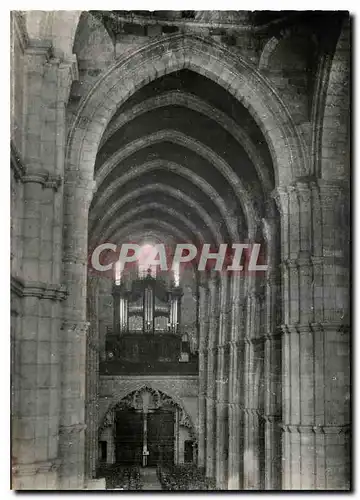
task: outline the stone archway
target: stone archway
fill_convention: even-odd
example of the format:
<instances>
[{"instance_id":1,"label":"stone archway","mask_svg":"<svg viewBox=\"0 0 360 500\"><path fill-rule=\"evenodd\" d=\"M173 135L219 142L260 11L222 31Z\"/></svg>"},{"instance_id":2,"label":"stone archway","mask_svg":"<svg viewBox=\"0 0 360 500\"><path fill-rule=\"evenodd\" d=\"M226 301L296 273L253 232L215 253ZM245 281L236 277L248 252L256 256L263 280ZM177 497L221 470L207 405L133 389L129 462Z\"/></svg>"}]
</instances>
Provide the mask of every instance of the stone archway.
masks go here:
<instances>
[{"instance_id":1,"label":"stone archway","mask_svg":"<svg viewBox=\"0 0 360 500\"><path fill-rule=\"evenodd\" d=\"M149 415L153 415L157 412L170 407L173 411L174 415L174 454L173 459L176 464L179 459L179 431L181 427L186 428L195 448L197 445L197 433L191 418L179 401L159 390L147 385L144 385L139 388L130 392L120 400L110 406L102 420L98 430L99 439L107 427L110 428L112 439L110 453L115 454L115 421L117 412L131 410L141 414L143 427L142 432L142 465L146 466L154 463L148 462L151 448L149 438ZM162 458L157 456L155 460L161 460ZM97 447L97 442L92 444ZM134 420L134 428L137 424ZM117 461L114 457L112 461Z\"/></svg>"},{"instance_id":2,"label":"stone archway","mask_svg":"<svg viewBox=\"0 0 360 500\"><path fill-rule=\"evenodd\" d=\"M276 185L287 185L299 176L306 174L306 164L303 144L287 109L268 81L241 57L235 57L226 49L209 40L205 41L197 36L174 35L151 43L141 48L131 56L121 58L95 85L81 104L70 133L67 148L66 171L64 189L64 219L63 276L69 290L69 295L64 305L63 313L65 321L72 325L81 324L86 320L86 297L82 290L86 290L87 247L87 235L88 212L94 189L94 165L101 138L110 120L120 105L138 89L163 75L186 68L210 79L225 89L246 107L260 128L269 147L274 166ZM83 352L86 341L85 335L73 337L67 325L64 326L69 332L68 350L75 354ZM234 287L234 303L239 302L241 290L238 283ZM235 312L232 316L232 330L236 332L238 325L238 318ZM249 220L247 221L250 233L254 231ZM216 322L211 322L211 330ZM67 457L63 456L63 461L67 462Z\"/></svg>"},{"instance_id":3,"label":"stone archway","mask_svg":"<svg viewBox=\"0 0 360 500\"><path fill-rule=\"evenodd\" d=\"M66 228L64 243L64 277L70 288L69 297L65 304L64 316L70 319L81 321L85 321L85 298L81 292L86 285L87 215L94 188L93 172L96 155L103 134L111 118L120 105L139 88L164 74L187 68L205 76L219 84L247 107L262 130L267 141L272 155L275 170L276 184L286 184L306 172L304 149L299 135L286 108L267 80L263 77L241 57L235 59L227 50L210 41L205 41L195 36L174 35L151 43L141 48L134 55L121 58L97 83L82 102L71 130L67 146L67 164L65 184L65 194L64 221Z\"/></svg>"}]
</instances>

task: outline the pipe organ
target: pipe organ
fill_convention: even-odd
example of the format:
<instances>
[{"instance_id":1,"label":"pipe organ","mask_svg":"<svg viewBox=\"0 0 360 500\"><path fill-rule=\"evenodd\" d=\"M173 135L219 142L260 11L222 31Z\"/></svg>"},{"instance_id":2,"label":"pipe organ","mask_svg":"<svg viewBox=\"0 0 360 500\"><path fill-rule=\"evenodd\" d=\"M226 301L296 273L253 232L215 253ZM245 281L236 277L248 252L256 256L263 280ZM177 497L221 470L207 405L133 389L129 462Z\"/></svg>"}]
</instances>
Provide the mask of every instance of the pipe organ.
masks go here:
<instances>
[{"instance_id":1,"label":"pipe organ","mask_svg":"<svg viewBox=\"0 0 360 500\"><path fill-rule=\"evenodd\" d=\"M167 286L163 280L148 275L144 278L139 278L132 281L123 281L119 284L114 284L113 289L114 311L114 333L118 333L123 334L132 331L153 334L160 332L170 332L176 334L179 332L182 290L179 286ZM130 320L134 317L138 318L135 322Z\"/></svg>"},{"instance_id":2,"label":"pipe organ","mask_svg":"<svg viewBox=\"0 0 360 500\"><path fill-rule=\"evenodd\" d=\"M193 355L189 352L185 354L184 349L188 351L188 344L183 342L184 333L180 327L182 290L178 283L173 281L167 282L161 277L155 277L150 274L141 277L123 274L120 280L115 280L113 287L114 319L112 332L108 332L106 339L106 361L103 365L103 372L111 374L122 373L160 373L175 370L181 374L189 369L191 373L197 372L197 355Z\"/></svg>"}]
</instances>

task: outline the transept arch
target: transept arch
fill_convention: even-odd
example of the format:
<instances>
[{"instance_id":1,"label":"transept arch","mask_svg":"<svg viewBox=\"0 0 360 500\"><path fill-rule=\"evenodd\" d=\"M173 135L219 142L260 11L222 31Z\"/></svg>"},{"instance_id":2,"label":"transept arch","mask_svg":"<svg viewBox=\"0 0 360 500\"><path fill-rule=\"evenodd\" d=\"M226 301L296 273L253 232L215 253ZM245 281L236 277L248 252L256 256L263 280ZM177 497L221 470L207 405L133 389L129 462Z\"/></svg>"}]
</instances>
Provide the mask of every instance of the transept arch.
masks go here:
<instances>
[{"instance_id":1,"label":"transept arch","mask_svg":"<svg viewBox=\"0 0 360 500\"><path fill-rule=\"evenodd\" d=\"M98 147L107 124L116 110L136 89L160 76L186 67L207 77L223 87L247 107L262 130L268 142L273 159L277 184L288 184L291 180L306 173L306 166L304 162L304 147L287 109L266 78L262 76L239 55L236 60L226 49L209 40L205 41L195 35L171 35L166 40L162 39L154 41L139 49L134 55L121 58L115 64L97 83L82 102L71 131L68 146L68 165L69 171L77 167L91 176Z\"/></svg>"}]
</instances>

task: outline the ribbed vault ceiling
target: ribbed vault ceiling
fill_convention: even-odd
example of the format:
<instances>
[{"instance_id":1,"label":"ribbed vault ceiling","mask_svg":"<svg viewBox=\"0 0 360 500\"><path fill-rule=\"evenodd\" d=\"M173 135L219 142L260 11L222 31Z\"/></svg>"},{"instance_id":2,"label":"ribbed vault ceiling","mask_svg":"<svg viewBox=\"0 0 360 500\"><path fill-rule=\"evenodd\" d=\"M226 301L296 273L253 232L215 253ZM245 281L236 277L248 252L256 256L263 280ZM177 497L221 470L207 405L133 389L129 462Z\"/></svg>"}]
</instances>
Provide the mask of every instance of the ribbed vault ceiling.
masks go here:
<instances>
[{"instance_id":1,"label":"ribbed vault ceiling","mask_svg":"<svg viewBox=\"0 0 360 500\"><path fill-rule=\"evenodd\" d=\"M100 144L95 166L96 186L89 217L89 242L91 246L108 241L119 244L156 235L157 241L190 242L199 245L205 242L214 245L244 240L248 237L249 223L253 226L266 216L266 201L274 185L274 175L269 150L260 129L245 107L218 85L204 77L185 69L159 78L140 89L119 108L108 125Z\"/></svg>"}]
</instances>

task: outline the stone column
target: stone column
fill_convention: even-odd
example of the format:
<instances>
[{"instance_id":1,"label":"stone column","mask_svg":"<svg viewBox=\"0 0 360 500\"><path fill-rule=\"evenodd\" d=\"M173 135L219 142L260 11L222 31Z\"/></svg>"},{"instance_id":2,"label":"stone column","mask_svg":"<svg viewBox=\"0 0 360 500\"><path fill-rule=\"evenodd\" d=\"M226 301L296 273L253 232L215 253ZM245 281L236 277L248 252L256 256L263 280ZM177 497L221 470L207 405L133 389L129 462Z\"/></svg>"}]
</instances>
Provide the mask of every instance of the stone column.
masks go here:
<instances>
[{"instance_id":1,"label":"stone column","mask_svg":"<svg viewBox=\"0 0 360 500\"><path fill-rule=\"evenodd\" d=\"M209 331L207 349L207 382L206 405L206 477L210 478L215 478L215 437L216 433L215 416L215 380L216 368L215 345L217 338L219 315L219 287L217 278L215 273L211 273L209 281L209 298L210 304L209 327Z\"/></svg>"},{"instance_id":2,"label":"stone column","mask_svg":"<svg viewBox=\"0 0 360 500\"><path fill-rule=\"evenodd\" d=\"M198 467L203 468L205 467L206 444L206 397L207 375L207 355L206 346L208 334L209 318L209 290L204 279L200 284L199 289L199 386L198 421L198 432L199 436L198 449Z\"/></svg>"},{"instance_id":3,"label":"stone column","mask_svg":"<svg viewBox=\"0 0 360 500\"><path fill-rule=\"evenodd\" d=\"M264 353L264 372L265 396L264 407L265 429L265 459L264 486L266 490L281 490L282 456L281 429L280 425L282 417L282 391L281 380L282 376L281 353L282 331L280 325L282 309L280 278L278 265L281 259L277 251L280 241L280 235L278 229L279 221L274 219L264 220L264 233L267 243L268 270L266 274L265 295L265 317L264 334L265 338Z\"/></svg>"},{"instance_id":4,"label":"stone column","mask_svg":"<svg viewBox=\"0 0 360 500\"><path fill-rule=\"evenodd\" d=\"M228 292L229 280L228 276L225 273L221 278L221 287L219 327L219 331L217 343L217 364L216 387L216 484L218 489L226 489L227 483L228 443L228 398L229 376L227 368L229 364L229 346L228 342L229 338L228 324L229 290Z\"/></svg>"},{"instance_id":5,"label":"stone column","mask_svg":"<svg viewBox=\"0 0 360 500\"><path fill-rule=\"evenodd\" d=\"M89 333L87 341L86 372L86 405L85 409L86 427L85 436L86 452L85 468L87 478L94 478L98 461L98 406L99 384L99 340L98 317L98 289L99 285L97 276L89 279L88 288L88 299L87 297L88 307Z\"/></svg>"},{"instance_id":6,"label":"stone column","mask_svg":"<svg viewBox=\"0 0 360 500\"><path fill-rule=\"evenodd\" d=\"M349 440L348 429L350 416L349 405L349 367L350 361L348 323L348 263L346 254L349 244L347 237L348 220L346 216L347 198L346 192L341 183L308 182L299 183L277 192L277 200L282 214L284 302L283 351L283 377L284 387L283 410L283 489L349 489Z\"/></svg>"},{"instance_id":7,"label":"stone column","mask_svg":"<svg viewBox=\"0 0 360 500\"><path fill-rule=\"evenodd\" d=\"M243 482L244 489L258 489L259 484L258 437L259 430L256 411L256 388L254 387L256 383L256 372L257 366L256 359L255 344L257 311L256 304L255 280L250 276L248 279L248 288L246 304L247 311L246 316L245 350L244 377L245 394L244 395L244 484Z\"/></svg>"},{"instance_id":8,"label":"stone column","mask_svg":"<svg viewBox=\"0 0 360 500\"><path fill-rule=\"evenodd\" d=\"M243 454L243 394L244 352L244 341L243 339L245 330L244 326L243 301L243 293L242 286L243 278L237 274L233 274L231 281L231 290L230 346L229 381L229 451L228 474L228 490L238 490L242 488Z\"/></svg>"},{"instance_id":9,"label":"stone column","mask_svg":"<svg viewBox=\"0 0 360 500\"><path fill-rule=\"evenodd\" d=\"M277 490L281 489L282 458L281 431L280 425L281 421L281 399L282 395L281 386L281 330L277 329L266 336L265 347L265 377L264 375L265 388L265 472L264 477L266 490Z\"/></svg>"},{"instance_id":10,"label":"stone column","mask_svg":"<svg viewBox=\"0 0 360 500\"><path fill-rule=\"evenodd\" d=\"M61 469L61 489L82 489L84 482L84 465L85 455L84 442L85 420L85 384L87 335L88 323L86 317L87 272L87 220L93 185L92 173L89 173L89 178L78 178L78 173L69 171L66 178L65 191L64 224L66 228L64 246L63 267L64 275L69 291L69 296L64 305L63 314L64 315L62 357L62 400L60 445Z\"/></svg>"},{"instance_id":11,"label":"stone column","mask_svg":"<svg viewBox=\"0 0 360 500\"><path fill-rule=\"evenodd\" d=\"M65 107L72 79L70 66L52 57L49 43L40 40L30 42L25 51L24 107L26 117L23 136L24 170L21 175L21 181L24 185L24 211L22 223L22 245L24 250L22 258L22 273L12 280L16 293L21 299L22 322L16 341L20 364L13 367L13 371L20 380L19 406L13 434L13 453L16 464L12 486L17 489L55 489L59 487L57 474L60 401L60 364L59 347L61 338L60 303L66 296L66 291L61 282L62 201L61 188L64 167L65 129Z\"/></svg>"}]
</instances>

